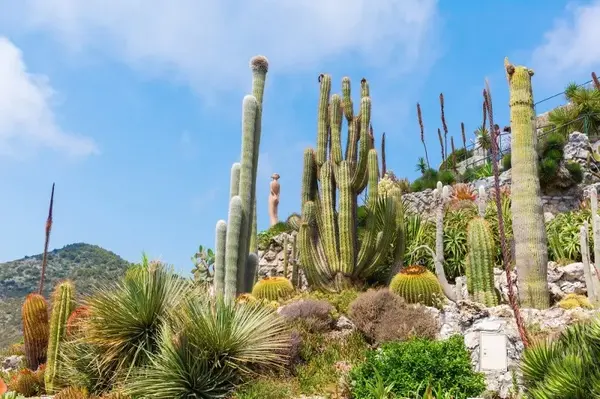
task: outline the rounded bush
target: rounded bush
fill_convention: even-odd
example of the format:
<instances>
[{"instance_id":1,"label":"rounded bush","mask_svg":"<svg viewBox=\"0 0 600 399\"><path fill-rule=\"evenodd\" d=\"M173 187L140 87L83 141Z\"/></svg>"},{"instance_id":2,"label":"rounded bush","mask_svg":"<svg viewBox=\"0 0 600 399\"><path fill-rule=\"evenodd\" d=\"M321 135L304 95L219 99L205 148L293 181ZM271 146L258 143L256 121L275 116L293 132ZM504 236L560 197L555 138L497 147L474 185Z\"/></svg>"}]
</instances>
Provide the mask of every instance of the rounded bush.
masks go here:
<instances>
[{"instance_id":1,"label":"rounded bush","mask_svg":"<svg viewBox=\"0 0 600 399\"><path fill-rule=\"evenodd\" d=\"M403 268L392 280L390 284L390 290L403 298L409 303L421 303L428 306L433 306L437 298L440 298L443 294L437 276L423 266L414 265Z\"/></svg>"},{"instance_id":2,"label":"rounded bush","mask_svg":"<svg viewBox=\"0 0 600 399\"><path fill-rule=\"evenodd\" d=\"M258 299L263 299L271 301L276 301L285 299L289 297L293 294L294 290L292 283L286 277L266 277L256 283L252 291L253 296Z\"/></svg>"}]
</instances>

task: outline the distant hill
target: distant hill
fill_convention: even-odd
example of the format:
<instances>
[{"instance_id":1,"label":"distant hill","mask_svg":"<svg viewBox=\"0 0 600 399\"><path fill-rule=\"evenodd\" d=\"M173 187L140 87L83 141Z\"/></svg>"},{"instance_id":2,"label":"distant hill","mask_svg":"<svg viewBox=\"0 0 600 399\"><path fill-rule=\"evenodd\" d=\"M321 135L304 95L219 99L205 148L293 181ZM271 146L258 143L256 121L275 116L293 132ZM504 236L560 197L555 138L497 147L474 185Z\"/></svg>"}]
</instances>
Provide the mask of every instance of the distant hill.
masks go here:
<instances>
[{"instance_id":1,"label":"distant hill","mask_svg":"<svg viewBox=\"0 0 600 399\"><path fill-rule=\"evenodd\" d=\"M97 246L83 243L76 243L49 252L44 293L47 298L57 282L66 279L74 280L78 295L90 293L98 283L112 281L123 275L125 271L131 264L114 253ZM17 341L21 335L21 307L24 297L29 293L37 291L39 283L42 259L41 254L0 264L0 349Z\"/></svg>"}]
</instances>

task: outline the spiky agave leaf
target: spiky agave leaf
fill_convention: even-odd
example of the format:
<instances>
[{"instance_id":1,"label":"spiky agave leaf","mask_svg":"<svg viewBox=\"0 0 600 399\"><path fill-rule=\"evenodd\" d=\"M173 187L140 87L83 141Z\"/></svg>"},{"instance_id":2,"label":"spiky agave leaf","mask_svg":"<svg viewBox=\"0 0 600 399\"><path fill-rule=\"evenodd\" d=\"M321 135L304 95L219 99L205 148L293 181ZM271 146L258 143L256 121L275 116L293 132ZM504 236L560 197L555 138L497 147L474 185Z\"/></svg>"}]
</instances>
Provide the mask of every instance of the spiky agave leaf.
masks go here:
<instances>
[{"instance_id":1,"label":"spiky agave leaf","mask_svg":"<svg viewBox=\"0 0 600 399\"><path fill-rule=\"evenodd\" d=\"M249 373L251 365L275 366L284 364L286 360L281 354L288 344L285 323L275 312L264 307L227 302L220 298L210 298L199 296L187 301L180 313L174 331L164 326L157 353L151 356L149 365L143 368L125 384L125 392L135 397L156 398L222 398L227 396L238 382Z\"/></svg>"},{"instance_id":2,"label":"spiky agave leaf","mask_svg":"<svg viewBox=\"0 0 600 399\"><path fill-rule=\"evenodd\" d=\"M165 266L157 264L147 268L141 268L113 286L101 288L85 302L89 310L89 317L85 322L86 342L99 348L99 361L103 368L116 367L117 371L129 372L132 367L143 365L147 362L150 354L154 353L157 348L161 327L170 322L171 317L191 291L190 283Z\"/></svg>"}]
</instances>

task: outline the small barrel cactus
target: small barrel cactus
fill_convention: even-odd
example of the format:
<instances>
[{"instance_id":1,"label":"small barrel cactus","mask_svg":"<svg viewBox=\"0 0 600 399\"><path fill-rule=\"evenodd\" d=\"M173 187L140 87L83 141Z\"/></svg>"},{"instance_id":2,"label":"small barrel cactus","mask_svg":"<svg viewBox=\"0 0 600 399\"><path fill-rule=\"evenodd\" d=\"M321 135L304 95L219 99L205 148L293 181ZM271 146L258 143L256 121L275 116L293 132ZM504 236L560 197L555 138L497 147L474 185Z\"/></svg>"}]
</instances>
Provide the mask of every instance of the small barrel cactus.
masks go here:
<instances>
[{"instance_id":1,"label":"small barrel cactus","mask_svg":"<svg viewBox=\"0 0 600 399\"><path fill-rule=\"evenodd\" d=\"M43 380L44 379L40 380L38 375L33 371L29 369L21 369L17 374L13 375L9 385L10 390L14 391L27 397L33 397L43 392Z\"/></svg>"},{"instance_id":2,"label":"small barrel cactus","mask_svg":"<svg viewBox=\"0 0 600 399\"><path fill-rule=\"evenodd\" d=\"M258 299L265 299L271 301L276 301L285 299L292 295L294 291L292 283L286 277L267 277L257 282L253 288L252 293L253 296Z\"/></svg>"},{"instance_id":3,"label":"small barrel cactus","mask_svg":"<svg viewBox=\"0 0 600 399\"><path fill-rule=\"evenodd\" d=\"M420 303L428 306L432 306L444 296L439 282L435 274L422 266L414 265L403 268L392 280L390 284L390 290L405 299L406 303Z\"/></svg>"},{"instance_id":4,"label":"small barrel cactus","mask_svg":"<svg viewBox=\"0 0 600 399\"><path fill-rule=\"evenodd\" d=\"M90 313L89 308L85 306L80 306L74 309L67 320L67 326L66 324L67 332L67 336L71 337L79 335L83 330L83 321L89 317Z\"/></svg>"},{"instance_id":5,"label":"small barrel cactus","mask_svg":"<svg viewBox=\"0 0 600 399\"><path fill-rule=\"evenodd\" d=\"M62 390L54 396L54 399L87 399L89 396L86 390L81 388L71 387L69 387Z\"/></svg>"},{"instance_id":6,"label":"small barrel cactus","mask_svg":"<svg viewBox=\"0 0 600 399\"><path fill-rule=\"evenodd\" d=\"M593 306L589 299L584 295L572 293L565 296L558 304L560 308L567 309L573 309L579 307L585 309L592 309Z\"/></svg>"},{"instance_id":7,"label":"small barrel cactus","mask_svg":"<svg viewBox=\"0 0 600 399\"><path fill-rule=\"evenodd\" d=\"M46 354L47 350L49 333L48 312L48 308L47 303L44 297L38 294L29 294L26 298L22 307L23 330L25 351L27 364L30 369L35 370L46 361Z\"/></svg>"}]
</instances>

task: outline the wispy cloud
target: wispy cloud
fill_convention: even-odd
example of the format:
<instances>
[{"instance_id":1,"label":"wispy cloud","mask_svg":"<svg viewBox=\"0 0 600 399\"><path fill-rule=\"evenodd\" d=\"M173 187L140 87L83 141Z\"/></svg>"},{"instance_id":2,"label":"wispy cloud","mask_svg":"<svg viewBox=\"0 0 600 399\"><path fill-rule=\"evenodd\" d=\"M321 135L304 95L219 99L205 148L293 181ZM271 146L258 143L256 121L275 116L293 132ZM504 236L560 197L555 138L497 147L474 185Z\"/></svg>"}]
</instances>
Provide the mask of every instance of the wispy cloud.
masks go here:
<instances>
[{"instance_id":1,"label":"wispy cloud","mask_svg":"<svg viewBox=\"0 0 600 399\"><path fill-rule=\"evenodd\" d=\"M583 5L579 3L570 3L565 10L566 15L556 20L552 29L545 33L543 42L534 51L532 57L532 64L536 70L536 76L550 80L566 72L573 73L591 72L592 68L600 65L600 47L597 42L600 37L600 0L595 0Z\"/></svg>"},{"instance_id":2,"label":"wispy cloud","mask_svg":"<svg viewBox=\"0 0 600 399\"><path fill-rule=\"evenodd\" d=\"M67 133L63 131L56 121L51 105L54 93L45 75L34 75L28 72L20 49L5 37L0 37L0 103L0 153L18 159L24 158L33 151L41 147L50 148L74 156L85 156L99 153L96 143L90 138Z\"/></svg>"},{"instance_id":3,"label":"wispy cloud","mask_svg":"<svg viewBox=\"0 0 600 399\"><path fill-rule=\"evenodd\" d=\"M10 14L10 19L24 21L18 28L53 32L58 39L72 50L85 52L86 49L101 50L141 70L182 78L192 83L200 95L210 98L215 93L247 83L247 61L254 54L265 54L277 68L275 73L286 73L310 70L326 61L351 56L352 63L361 62L372 67L395 66L390 71L412 70L432 47L424 45L429 39L437 17L437 0L331 0L324 2L305 0L286 1L260 0L242 2L231 0L157 0L146 3L138 0L107 1L95 0L23 0L13 3L14 7Z\"/></svg>"}]
</instances>

